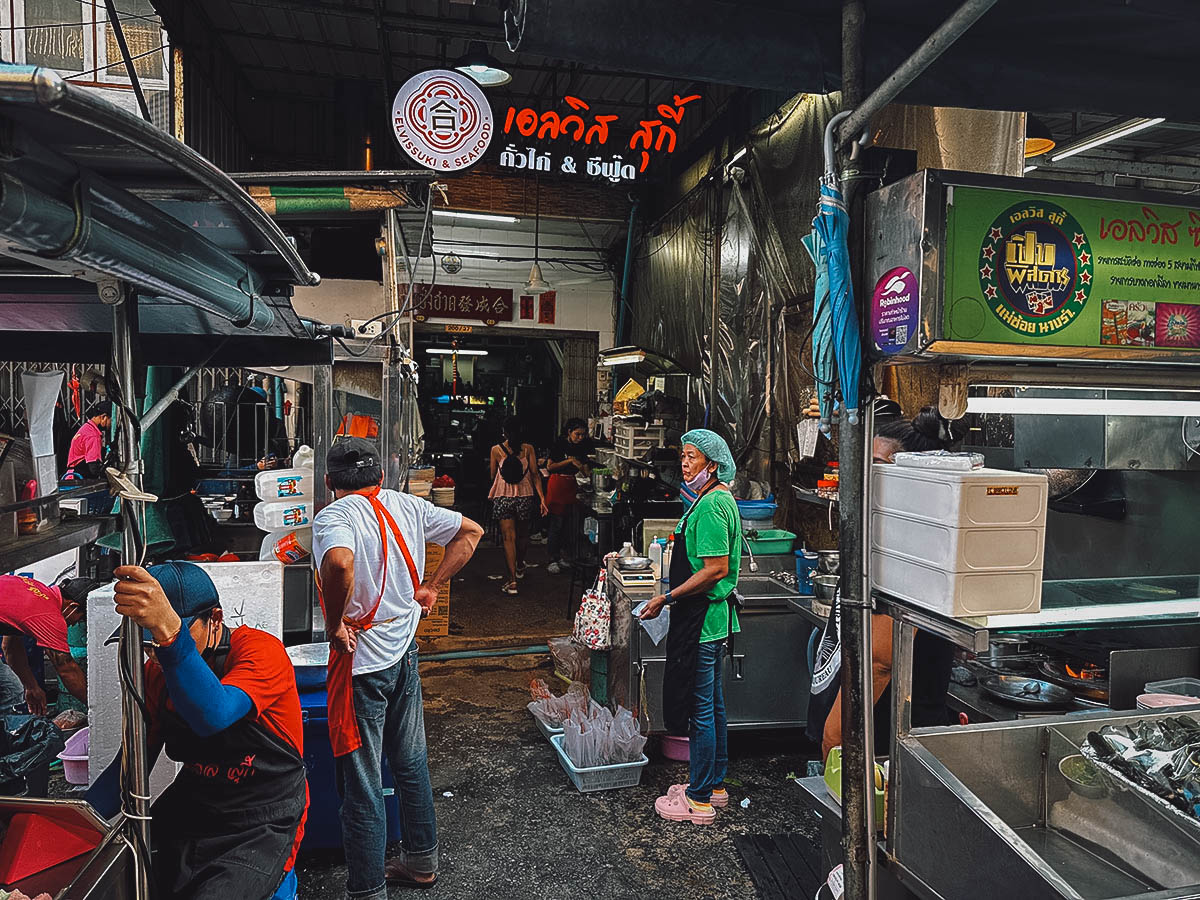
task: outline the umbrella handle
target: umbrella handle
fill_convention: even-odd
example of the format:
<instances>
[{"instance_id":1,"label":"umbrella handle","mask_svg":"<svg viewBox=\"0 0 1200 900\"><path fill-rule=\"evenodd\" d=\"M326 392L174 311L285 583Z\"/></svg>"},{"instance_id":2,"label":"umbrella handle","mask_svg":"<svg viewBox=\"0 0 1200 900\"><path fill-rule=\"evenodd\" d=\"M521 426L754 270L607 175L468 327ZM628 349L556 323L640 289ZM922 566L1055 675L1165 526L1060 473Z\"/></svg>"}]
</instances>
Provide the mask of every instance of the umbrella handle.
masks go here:
<instances>
[{"instance_id":1,"label":"umbrella handle","mask_svg":"<svg viewBox=\"0 0 1200 900\"><path fill-rule=\"evenodd\" d=\"M854 110L845 110L834 115L826 125L823 142L825 173L828 176L836 176L834 152L834 131L839 123L850 116Z\"/></svg>"}]
</instances>

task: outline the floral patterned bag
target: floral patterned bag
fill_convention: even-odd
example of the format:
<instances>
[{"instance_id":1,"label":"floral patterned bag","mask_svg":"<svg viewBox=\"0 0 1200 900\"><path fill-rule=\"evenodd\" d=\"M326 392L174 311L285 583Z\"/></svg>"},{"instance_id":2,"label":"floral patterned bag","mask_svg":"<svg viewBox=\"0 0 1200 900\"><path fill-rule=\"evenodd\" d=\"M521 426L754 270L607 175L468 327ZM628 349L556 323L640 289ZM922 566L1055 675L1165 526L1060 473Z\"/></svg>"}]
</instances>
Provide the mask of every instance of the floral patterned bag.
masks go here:
<instances>
[{"instance_id":1,"label":"floral patterned bag","mask_svg":"<svg viewBox=\"0 0 1200 900\"><path fill-rule=\"evenodd\" d=\"M573 640L593 650L608 650L611 645L610 637L611 605L605 590L605 570L601 568L595 584L584 593L574 621Z\"/></svg>"}]
</instances>

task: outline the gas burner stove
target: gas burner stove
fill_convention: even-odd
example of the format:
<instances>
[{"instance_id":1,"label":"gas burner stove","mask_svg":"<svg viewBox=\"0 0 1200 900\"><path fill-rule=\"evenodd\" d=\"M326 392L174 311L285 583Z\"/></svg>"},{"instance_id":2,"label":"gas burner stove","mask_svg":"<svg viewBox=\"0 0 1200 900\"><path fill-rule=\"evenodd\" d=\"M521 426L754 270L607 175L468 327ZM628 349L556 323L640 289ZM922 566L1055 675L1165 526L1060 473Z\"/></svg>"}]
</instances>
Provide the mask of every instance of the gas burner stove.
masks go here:
<instances>
[{"instance_id":1,"label":"gas burner stove","mask_svg":"<svg viewBox=\"0 0 1200 900\"><path fill-rule=\"evenodd\" d=\"M1045 680L1072 690L1077 696L1100 702L1107 702L1109 694L1108 670L1106 666L1067 657L1057 657L1039 664L1039 670Z\"/></svg>"}]
</instances>

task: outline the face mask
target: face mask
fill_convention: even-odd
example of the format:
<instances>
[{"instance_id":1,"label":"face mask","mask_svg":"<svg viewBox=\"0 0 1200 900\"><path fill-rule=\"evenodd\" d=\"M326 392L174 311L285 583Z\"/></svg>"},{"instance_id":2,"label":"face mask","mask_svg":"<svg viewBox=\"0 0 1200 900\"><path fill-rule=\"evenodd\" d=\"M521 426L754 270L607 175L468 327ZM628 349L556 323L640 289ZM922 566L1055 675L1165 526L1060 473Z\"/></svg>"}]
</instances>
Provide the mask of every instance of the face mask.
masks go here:
<instances>
[{"instance_id":1,"label":"face mask","mask_svg":"<svg viewBox=\"0 0 1200 900\"><path fill-rule=\"evenodd\" d=\"M698 494L701 489L707 484L711 477L712 473L708 469L703 469L692 479L686 482L687 487L694 493Z\"/></svg>"}]
</instances>

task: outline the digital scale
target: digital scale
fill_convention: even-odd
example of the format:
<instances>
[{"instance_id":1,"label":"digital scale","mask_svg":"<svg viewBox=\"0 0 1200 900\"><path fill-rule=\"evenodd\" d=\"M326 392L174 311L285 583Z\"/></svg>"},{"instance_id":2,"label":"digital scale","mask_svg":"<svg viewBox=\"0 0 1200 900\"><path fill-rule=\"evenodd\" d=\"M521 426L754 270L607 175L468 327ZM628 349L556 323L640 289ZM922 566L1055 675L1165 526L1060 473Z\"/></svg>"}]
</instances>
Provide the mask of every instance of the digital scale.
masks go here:
<instances>
[{"instance_id":1,"label":"digital scale","mask_svg":"<svg viewBox=\"0 0 1200 900\"><path fill-rule=\"evenodd\" d=\"M628 571L616 570L615 575L618 584L627 589L655 589L657 582L653 570L648 568L643 570Z\"/></svg>"}]
</instances>

